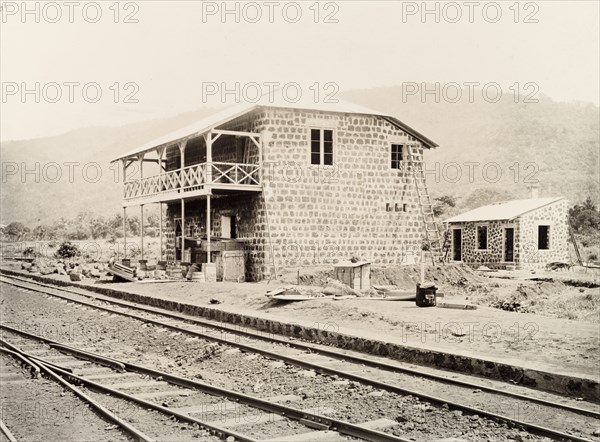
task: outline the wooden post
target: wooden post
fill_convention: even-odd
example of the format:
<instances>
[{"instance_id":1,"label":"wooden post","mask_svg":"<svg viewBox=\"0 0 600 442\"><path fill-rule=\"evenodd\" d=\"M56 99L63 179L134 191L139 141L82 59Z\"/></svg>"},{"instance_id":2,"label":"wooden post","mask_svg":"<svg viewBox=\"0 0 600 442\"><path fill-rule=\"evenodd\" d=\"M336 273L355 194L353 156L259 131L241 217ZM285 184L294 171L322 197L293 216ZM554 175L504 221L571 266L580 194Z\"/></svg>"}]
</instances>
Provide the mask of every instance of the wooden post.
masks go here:
<instances>
[{"instance_id":1,"label":"wooden post","mask_svg":"<svg viewBox=\"0 0 600 442\"><path fill-rule=\"evenodd\" d=\"M212 184L212 147L213 137L212 139L213 133L209 132L205 137L206 147L206 159L207 165L206 176L206 180L208 184Z\"/></svg>"},{"instance_id":2,"label":"wooden post","mask_svg":"<svg viewBox=\"0 0 600 442\"><path fill-rule=\"evenodd\" d=\"M123 195L125 198L126 191L125 193L126 187L126 171L127 169L126 160L122 160L122 164L123 182Z\"/></svg>"},{"instance_id":3,"label":"wooden post","mask_svg":"<svg viewBox=\"0 0 600 442\"><path fill-rule=\"evenodd\" d=\"M141 260L145 259L144 258L144 216L143 203L140 207L140 236ZM143 189L142 181L144 177L143 171L144 159L144 155L143 153L138 156L140 171L140 188Z\"/></svg>"},{"instance_id":4,"label":"wooden post","mask_svg":"<svg viewBox=\"0 0 600 442\"><path fill-rule=\"evenodd\" d=\"M180 245L181 253L181 262L185 261L184 260L185 240L185 201L182 197L181 202L181 247Z\"/></svg>"},{"instance_id":5,"label":"wooden post","mask_svg":"<svg viewBox=\"0 0 600 442\"><path fill-rule=\"evenodd\" d=\"M206 223L207 243L207 263L211 263L211 194L207 195L206 214Z\"/></svg>"},{"instance_id":6,"label":"wooden post","mask_svg":"<svg viewBox=\"0 0 600 442\"><path fill-rule=\"evenodd\" d=\"M163 156L165 151L165 147L162 147L157 150L158 155L159 177L158 182L159 192L163 192L163 178L162 176L164 172L163 167ZM161 208L162 210L162 206L161 204ZM161 258L162 260L162 255Z\"/></svg>"},{"instance_id":7,"label":"wooden post","mask_svg":"<svg viewBox=\"0 0 600 442\"><path fill-rule=\"evenodd\" d=\"M181 193L184 191L183 170L185 167L185 150L187 145L187 141L182 141L184 142L179 143L180 155L180 161L181 163L179 171L179 180L178 178L179 186L179 192ZM183 253L183 248L182 251Z\"/></svg>"},{"instance_id":8,"label":"wooden post","mask_svg":"<svg viewBox=\"0 0 600 442\"><path fill-rule=\"evenodd\" d=\"M127 245L126 230L127 216L126 211L126 207L123 207L123 227L124 241L124 245L123 258L126 258L127 253L126 250Z\"/></svg>"},{"instance_id":9,"label":"wooden post","mask_svg":"<svg viewBox=\"0 0 600 442\"><path fill-rule=\"evenodd\" d=\"M159 251L160 260L163 261L163 212L163 208L162 203L159 203L160 220L159 227L159 241L160 253Z\"/></svg>"},{"instance_id":10,"label":"wooden post","mask_svg":"<svg viewBox=\"0 0 600 442\"><path fill-rule=\"evenodd\" d=\"M144 204L140 205L140 229L141 249L141 260L145 259L144 258Z\"/></svg>"},{"instance_id":11,"label":"wooden post","mask_svg":"<svg viewBox=\"0 0 600 442\"><path fill-rule=\"evenodd\" d=\"M425 280L425 275L424 252L425 251L421 250L420 263L420 281L421 285L423 285Z\"/></svg>"}]
</instances>

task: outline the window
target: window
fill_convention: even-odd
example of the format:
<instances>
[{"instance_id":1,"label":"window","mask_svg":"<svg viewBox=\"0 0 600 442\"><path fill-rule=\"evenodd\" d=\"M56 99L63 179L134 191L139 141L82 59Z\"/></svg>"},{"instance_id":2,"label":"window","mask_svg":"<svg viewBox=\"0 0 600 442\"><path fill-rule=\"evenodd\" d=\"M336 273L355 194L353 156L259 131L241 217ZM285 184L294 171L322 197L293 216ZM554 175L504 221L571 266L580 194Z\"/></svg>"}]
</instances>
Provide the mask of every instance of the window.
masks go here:
<instances>
[{"instance_id":1,"label":"window","mask_svg":"<svg viewBox=\"0 0 600 442\"><path fill-rule=\"evenodd\" d=\"M402 169L402 163L404 160L404 146L397 144L391 144L391 169Z\"/></svg>"},{"instance_id":2,"label":"window","mask_svg":"<svg viewBox=\"0 0 600 442\"><path fill-rule=\"evenodd\" d=\"M487 250L488 246L488 227L486 226L477 226L477 249L480 250Z\"/></svg>"},{"instance_id":3,"label":"window","mask_svg":"<svg viewBox=\"0 0 600 442\"><path fill-rule=\"evenodd\" d=\"M333 130L327 129L311 129L311 164L320 165L333 165Z\"/></svg>"},{"instance_id":4,"label":"window","mask_svg":"<svg viewBox=\"0 0 600 442\"><path fill-rule=\"evenodd\" d=\"M548 225L539 225L538 228L538 250L549 250L550 248L550 226Z\"/></svg>"}]
</instances>

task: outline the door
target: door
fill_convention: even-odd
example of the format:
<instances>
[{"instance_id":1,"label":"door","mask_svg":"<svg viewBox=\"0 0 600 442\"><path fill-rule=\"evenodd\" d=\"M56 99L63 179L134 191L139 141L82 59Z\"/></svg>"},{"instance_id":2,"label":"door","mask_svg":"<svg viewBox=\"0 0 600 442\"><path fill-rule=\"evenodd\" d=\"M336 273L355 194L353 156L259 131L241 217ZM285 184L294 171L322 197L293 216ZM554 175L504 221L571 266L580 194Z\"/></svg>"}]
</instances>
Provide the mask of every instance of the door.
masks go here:
<instances>
[{"instance_id":1,"label":"door","mask_svg":"<svg viewBox=\"0 0 600 442\"><path fill-rule=\"evenodd\" d=\"M231 221L231 217L227 216L221 216L221 237L226 238L230 238L232 237L231 232L232 225Z\"/></svg>"},{"instance_id":2,"label":"door","mask_svg":"<svg viewBox=\"0 0 600 442\"><path fill-rule=\"evenodd\" d=\"M462 229L453 229L453 240L452 244L453 256L453 260L456 261L462 261Z\"/></svg>"},{"instance_id":3,"label":"door","mask_svg":"<svg viewBox=\"0 0 600 442\"><path fill-rule=\"evenodd\" d=\"M181 242L179 239L180 235L181 237L182 227L181 218L174 218L175 228L175 260L179 262L182 258Z\"/></svg>"},{"instance_id":4,"label":"door","mask_svg":"<svg viewBox=\"0 0 600 442\"><path fill-rule=\"evenodd\" d=\"M514 228L504 228L504 262L514 262Z\"/></svg>"}]
</instances>

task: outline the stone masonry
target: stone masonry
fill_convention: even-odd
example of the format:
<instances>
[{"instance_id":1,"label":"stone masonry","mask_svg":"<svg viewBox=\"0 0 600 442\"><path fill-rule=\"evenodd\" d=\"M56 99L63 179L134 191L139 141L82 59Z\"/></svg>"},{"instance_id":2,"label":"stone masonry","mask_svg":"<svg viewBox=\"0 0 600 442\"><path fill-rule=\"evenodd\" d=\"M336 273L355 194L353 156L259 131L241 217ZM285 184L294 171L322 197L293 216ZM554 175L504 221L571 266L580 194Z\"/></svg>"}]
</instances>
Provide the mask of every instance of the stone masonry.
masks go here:
<instances>
[{"instance_id":1,"label":"stone masonry","mask_svg":"<svg viewBox=\"0 0 600 442\"><path fill-rule=\"evenodd\" d=\"M247 278L254 281L270 276L274 264L277 268L329 264L355 257L383 265L402 264L411 253L418 254L424 234L423 222L412 174L405 168L391 169L391 144L417 143L418 159L422 159L423 147L417 140L380 116L273 108L263 108L220 127L224 129L258 132L263 135L264 156L263 171L264 192L251 192L212 199L212 235L220 235L220 216L235 216L237 237L246 243ZM247 140L245 146L222 137L213 146L213 161L257 162L259 149ZM330 129L334 130L333 166L310 165L310 132L311 128ZM205 200L186 201L186 236L195 236L205 231ZM168 205L167 238L168 260L174 260L174 218L181 215L180 203ZM201 141L186 148L186 166L203 161L205 147ZM178 168L179 149L172 148L167 151L167 170ZM243 146L248 151L247 158L242 161Z\"/></svg>"},{"instance_id":2,"label":"stone masonry","mask_svg":"<svg viewBox=\"0 0 600 442\"><path fill-rule=\"evenodd\" d=\"M537 269L542 268L549 262L561 261L569 262L568 203L565 198L548 205L524 214L513 220L451 223L450 229L458 228L462 229L462 261L473 266L485 265L491 268L503 268L510 265L525 269ZM509 227L514 228L514 262L505 262L503 253L504 229ZM548 250L538 250L538 225L550 225L550 246ZM478 250L477 245L477 227L486 225L488 229L488 239L487 250Z\"/></svg>"}]
</instances>

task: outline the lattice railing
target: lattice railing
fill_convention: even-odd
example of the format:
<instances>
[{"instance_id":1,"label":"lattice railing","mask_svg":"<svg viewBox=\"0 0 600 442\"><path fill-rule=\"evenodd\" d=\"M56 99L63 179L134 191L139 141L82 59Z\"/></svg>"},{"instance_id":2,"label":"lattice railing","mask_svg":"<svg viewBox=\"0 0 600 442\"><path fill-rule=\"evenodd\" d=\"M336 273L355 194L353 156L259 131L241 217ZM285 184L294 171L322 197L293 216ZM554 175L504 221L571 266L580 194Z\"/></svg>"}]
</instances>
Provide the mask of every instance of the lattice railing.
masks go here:
<instances>
[{"instance_id":1,"label":"lattice railing","mask_svg":"<svg viewBox=\"0 0 600 442\"><path fill-rule=\"evenodd\" d=\"M215 163L201 163L165 173L130 181L124 183L124 199L128 200L153 196L161 194L176 193L183 193L201 189L205 184L245 185L256 186L260 185L260 166L256 164L232 163L217 162ZM209 181L208 171L211 175Z\"/></svg>"}]
</instances>

